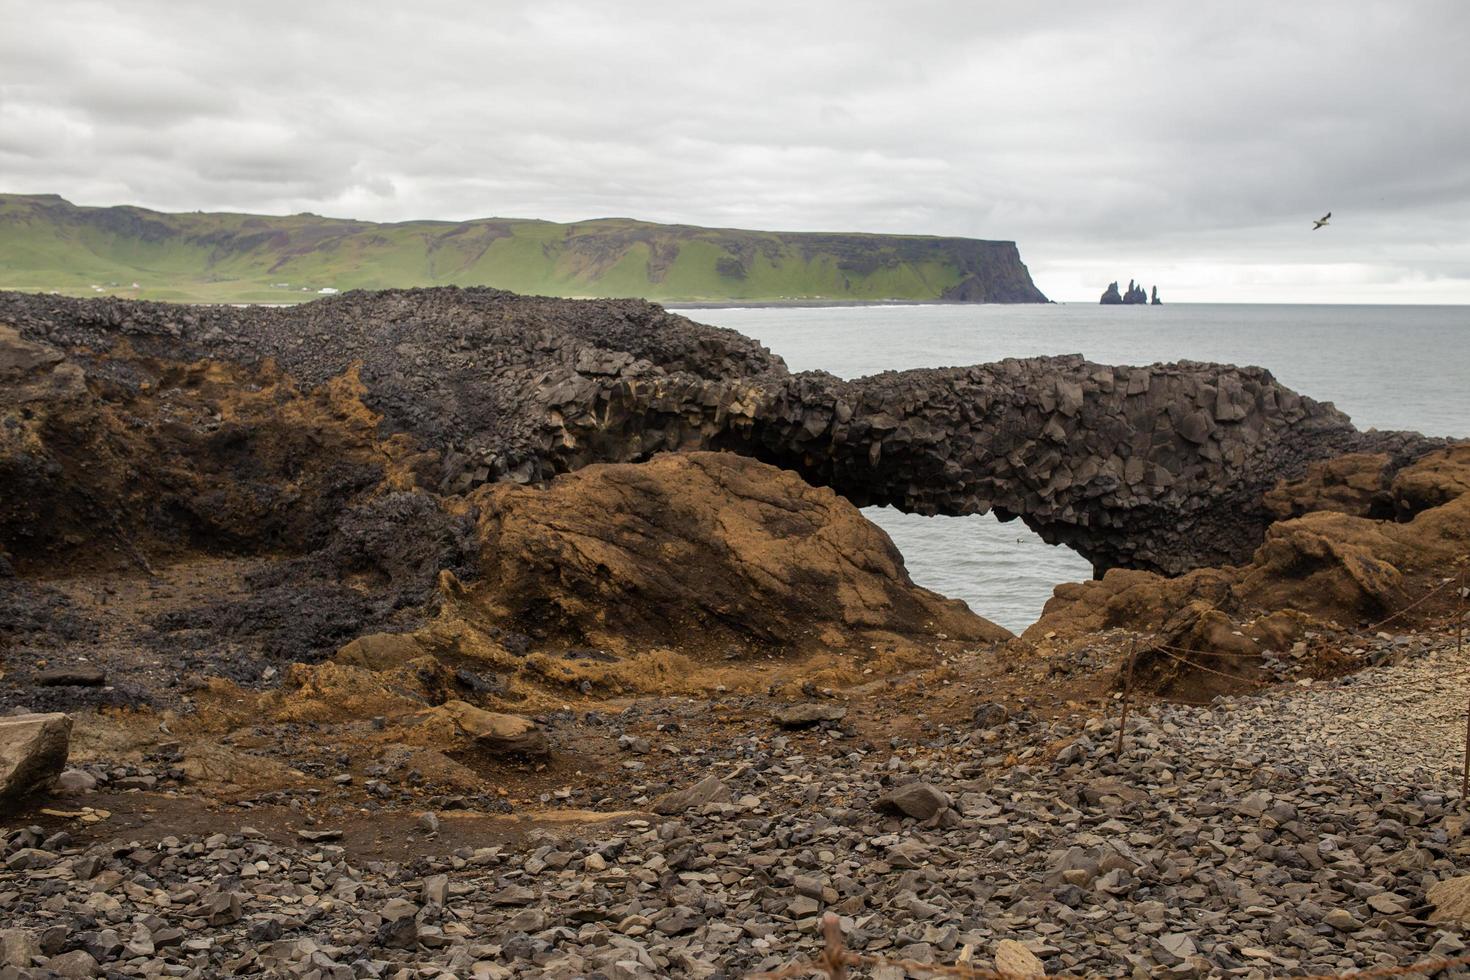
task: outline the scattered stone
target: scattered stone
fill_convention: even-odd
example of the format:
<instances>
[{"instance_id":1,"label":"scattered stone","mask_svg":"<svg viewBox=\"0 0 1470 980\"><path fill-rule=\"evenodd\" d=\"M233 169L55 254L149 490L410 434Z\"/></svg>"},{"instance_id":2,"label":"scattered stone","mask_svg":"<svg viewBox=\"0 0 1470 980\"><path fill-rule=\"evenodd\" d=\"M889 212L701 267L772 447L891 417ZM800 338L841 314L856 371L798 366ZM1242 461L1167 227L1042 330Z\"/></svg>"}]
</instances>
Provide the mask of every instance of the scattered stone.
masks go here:
<instances>
[{"instance_id":1,"label":"scattered stone","mask_svg":"<svg viewBox=\"0 0 1470 980\"><path fill-rule=\"evenodd\" d=\"M99 975L99 964L91 954L83 950L76 950L51 957L45 964L45 969L55 976L65 978L91 978Z\"/></svg>"},{"instance_id":2,"label":"scattered stone","mask_svg":"<svg viewBox=\"0 0 1470 980\"><path fill-rule=\"evenodd\" d=\"M97 785L97 778L82 770L70 769L61 773L57 780L55 788L57 793L74 794L89 792L95 789Z\"/></svg>"},{"instance_id":3,"label":"scattered stone","mask_svg":"<svg viewBox=\"0 0 1470 980\"><path fill-rule=\"evenodd\" d=\"M302 829L297 831L298 838L310 842L317 842L337 840L343 838L343 831L338 829L311 830L307 829Z\"/></svg>"},{"instance_id":4,"label":"scattered stone","mask_svg":"<svg viewBox=\"0 0 1470 980\"><path fill-rule=\"evenodd\" d=\"M37 957L42 955L40 946L27 930L16 928L0 929L0 966L22 969L29 968Z\"/></svg>"}]
</instances>

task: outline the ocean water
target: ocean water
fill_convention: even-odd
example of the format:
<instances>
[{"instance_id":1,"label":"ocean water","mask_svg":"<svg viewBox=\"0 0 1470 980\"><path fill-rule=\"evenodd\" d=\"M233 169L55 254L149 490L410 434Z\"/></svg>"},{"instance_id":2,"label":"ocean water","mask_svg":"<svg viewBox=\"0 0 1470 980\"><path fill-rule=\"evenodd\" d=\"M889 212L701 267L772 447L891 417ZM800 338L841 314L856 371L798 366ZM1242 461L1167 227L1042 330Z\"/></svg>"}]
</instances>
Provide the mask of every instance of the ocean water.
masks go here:
<instances>
[{"instance_id":1,"label":"ocean water","mask_svg":"<svg viewBox=\"0 0 1470 980\"><path fill-rule=\"evenodd\" d=\"M1295 391L1335 404L1361 428L1410 429L1433 435L1470 437L1470 306L1353 306L1194 304L1132 307L1069 304L1025 306L914 306L702 309L681 311L695 320L735 329L764 343L795 371L822 369L847 379L889 370L984 363L1010 357L1079 353L1098 363L1138 365L1187 359L1264 366ZM1090 565L1067 548L1046 545L1019 521L1002 524L990 515L958 518L909 516L885 507L866 511L896 542L916 583L966 601L977 613L1018 632L1034 621L1056 584L1090 577Z\"/></svg>"}]
</instances>

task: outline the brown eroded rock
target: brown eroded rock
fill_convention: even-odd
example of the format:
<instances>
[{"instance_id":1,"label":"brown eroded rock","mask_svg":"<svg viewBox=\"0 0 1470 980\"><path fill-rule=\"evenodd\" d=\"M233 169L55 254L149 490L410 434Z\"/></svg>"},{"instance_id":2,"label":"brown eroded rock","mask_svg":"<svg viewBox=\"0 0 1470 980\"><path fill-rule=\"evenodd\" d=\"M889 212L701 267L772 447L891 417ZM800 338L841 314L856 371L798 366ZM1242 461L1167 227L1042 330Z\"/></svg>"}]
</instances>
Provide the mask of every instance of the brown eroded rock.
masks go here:
<instances>
[{"instance_id":1,"label":"brown eroded rock","mask_svg":"<svg viewBox=\"0 0 1470 980\"><path fill-rule=\"evenodd\" d=\"M545 756L550 754L551 748L545 733L531 720L520 716L487 711L461 701L449 701L432 711L450 717L461 731L471 736L478 747L497 755Z\"/></svg>"},{"instance_id":2,"label":"brown eroded rock","mask_svg":"<svg viewBox=\"0 0 1470 980\"><path fill-rule=\"evenodd\" d=\"M1415 616L1435 616L1445 609L1424 599L1444 584L1470 550L1470 444L1438 449L1386 479L1379 502L1374 466L1386 473L1386 457L1356 457L1335 468L1327 463L1296 483L1278 485L1272 507L1282 513L1321 507L1274 523L1247 565L1197 570L1173 579L1146 572L1115 569L1096 581L1058 586L1039 621L1023 634L1026 642L1058 645L1104 629L1123 628L1164 634L1164 642L1191 650L1236 657L1263 649L1283 650L1308 629L1335 626L1352 629L1393 617L1398 629L1412 624ZM1346 512L1366 510L1398 516L1398 521Z\"/></svg>"},{"instance_id":3,"label":"brown eroded rock","mask_svg":"<svg viewBox=\"0 0 1470 980\"><path fill-rule=\"evenodd\" d=\"M804 702L779 707L772 712L773 720L783 728L800 728L812 726L827 721L841 721L848 713L845 705L833 703Z\"/></svg>"},{"instance_id":4,"label":"brown eroded rock","mask_svg":"<svg viewBox=\"0 0 1470 980\"><path fill-rule=\"evenodd\" d=\"M1438 882L1429 888L1426 898L1434 908L1428 919L1432 922L1470 923L1470 876L1458 876Z\"/></svg>"},{"instance_id":5,"label":"brown eroded rock","mask_svg":"<svg viewBox=\"0 0 1470 980\"><path fill-rule=\"evenodd\" d=\"M424 656L425 652L422 646L413 636L407 634L373 633L361 636L344 645L333 658L338 663L375 671L393 669Z\"/></svg>"},{"instance_id":6,"label":"brown eroded rock","mask_svg":"<svg viewBox=\"0 0 1470 980\"><path fill-rule=\"evenodd\" d=\"M995 955L995 971L1005 978L1031 978L1045 976L1045 969L1041 960L1021 943L1010 939L1004 939L997 944Z\"/></svg>"},{"instance_id":7,"label":"brown eroded rock","mask_svg":"<svg viewBox=\"0 0 1470 980\"><path fill-rule=\"evenodd\" d=\"M1284 481L1263 495L1266 509L1278 521L1317 511L1330 511L1363 517L1393 517L1389 492L1390 476L1390 456L1380 453L1351 453L1310 465L1306 474L1298 480Z\"/></svg>"},{"instance_id":8,"label":"brown eroded rock","mask_svg":"<svg viewBox=\"0 0 1470 980\"><path fill-rule=\"evenodd\" d=\"M621 653L649 645L693 653L770 650L797 652L850 645L867 633L880 632L916 639L940 637L982 642L1008 639L1009 632L974 615L964 605L913 585L891 540L847 501L792 474L744 457L717 452L659 456L647 463L596 465L559 477L544 489L499 484L477 492L471 500L480 510L482 577L469 591L488 621L527 634L542 645L599 648Z\"/></svg>"},{"instance_id":9,"label":"brown eroded rock","mask_svg":"<svg viewBox=\"0 0 1470 980\"><path fill-rule=\"evenodd\" d=\"M651 807L654 813L662 815L678 815L690 809L712 803L730 802L731 796L730 789L716 776L712 774L683 789L670 792L659 797L652 802Z\"/></svg>"},{"instance_id":10,"label":"brown eroded rock","mask_svg":"<svg viewBox=\"0 0 1470 980\"><path fill-rule=\"evenodd\" d=\"M32 794L48 791L65 766L68 757L72 722L65 713L27 714L0 718L0 802L12 803Z\"/></svg>"},{"instance_id":11,"label":"brown eroded rock","mask_svg":"<svg viewBox=\"0 0 1470 980\"><path fill-rule=\"evenodd\" d=\"M448 669L432 656L421 656L396 667L377 670L331 661L315 665L295 664L289 668L285 683L276 697L277 704L272 714L280 722L327 722L383 716L390 717L401 716L444 701L453 684Z\"/></svg>"}]
</instances>

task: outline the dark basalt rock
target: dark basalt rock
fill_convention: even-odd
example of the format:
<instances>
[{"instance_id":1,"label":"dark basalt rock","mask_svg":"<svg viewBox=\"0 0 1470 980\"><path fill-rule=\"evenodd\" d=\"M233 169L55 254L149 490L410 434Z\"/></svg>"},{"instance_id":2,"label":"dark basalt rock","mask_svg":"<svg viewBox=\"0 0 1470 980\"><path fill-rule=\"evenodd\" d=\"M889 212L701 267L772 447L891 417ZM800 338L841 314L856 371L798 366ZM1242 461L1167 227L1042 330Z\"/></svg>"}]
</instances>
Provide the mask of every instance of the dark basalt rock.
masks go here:
<instances>
[{"instance_id":1,"label":"dark basalt rock","mask_svg":"<svg viewBox=\"0 0 1470 980\"><path fill-rule=\"evenodd\" d=\"M1341 412L1284 388L1263 368L1185 362L1134 367L1101 366L1076 355L1008 360L989 365L891 372L847 382L820 371L793 375L765 347L733 331L703 326L642 301L577 301L518 296L493 289L443 289L351 293L293 308L211 308L0 293L0 322L17 328L23 341L12 376L73 372L52 386L74 393L84 372L89 388L124 394L167 389L181 364L208 358L252 365L270 361L307 388L341 376L356 362L363 406L380 415L379 434L405 433L438 460L416 477L440 493L460 493L485 482L536 483L591 463L646 460L657 452L711 449L742 453L798 472L811 483L830 486L857 505L884 504L923 514L997 513L1004 521L1019 517L1049 542L1069 544L1100 571L1119 565L1176 574L1203 565L1239 563L1261 542L1271 518L1261 498L1280 478L1301 476L1309 463L1351 452L1384 452L1399 466L1440 443L1411 433L1359 433ZM34 486L29 496L46 492L46 460L17 460Z\"/></svg>"},{"instance_id":2,"label":"dark basalt rock","mask_svg":"<svg viewBox=\"0 0 1470 980\"><path fill-rule=\"evenodd\" d=\"M1120 293L1117 281L1109 284L1099 301L1101 305L1150 305L1161 305L1157 292L1157 286L1153 287L1152 301L1142 285L1130 280L1126 291Z\"/></svg>"}]
</instances>

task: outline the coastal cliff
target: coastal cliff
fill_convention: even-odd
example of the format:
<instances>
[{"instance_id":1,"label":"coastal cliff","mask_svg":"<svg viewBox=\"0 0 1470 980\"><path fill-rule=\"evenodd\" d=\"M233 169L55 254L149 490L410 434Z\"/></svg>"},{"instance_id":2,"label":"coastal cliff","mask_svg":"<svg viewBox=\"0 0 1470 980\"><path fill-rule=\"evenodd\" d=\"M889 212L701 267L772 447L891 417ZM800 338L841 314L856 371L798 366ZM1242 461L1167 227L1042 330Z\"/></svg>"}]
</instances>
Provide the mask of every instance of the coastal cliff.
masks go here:
<instances>
[{"instance_id":1,"label":"coastal cliff","mask_svg":"<svg viewBox=\"0 0 1470 980\"><path fill-rule=\"evenodd\" d=\"M311 215L274 216L222 213L162 213L135 207L78 207L55 195L0 195L0 288L192 302L299 303L325 292L441 285L492 286L531 294L584 297L630 297L689 302L819 302L934 301L989 303L1046 303L1012 242L943 237L844 233L788 233L656 224L617 217L564 224L534 220L491 218L459 222L415 221L384 224Z\"/></svg>"},{"instance_id":2,"label":"coastal cliff","mask_svg":"<svg viewBox=\"0 0 1470 980\"><path fill-rule=\"evenodd\" d=\"M0 908L11 965L42 962L48 976L154 972L397 975L430 959L441 976L752 975L808 945L822 904L900 924L901 954L991 943L997 964L1021 955L988 932L928 922L957 893L982 923L1047 922L1049 975L1241 972L1239 906L1249 900L1320 945L1299 963L1318 976L1429 942L1426 923L1392 918L1461 879L1444 843L1461 830L1451 783L1460 780L1462 578L1470 548L1470 445L1356 430L1338 410L1290 391L1263 369L1191 362L1110 367L1069 355L842 380L821 372L794 373L756 341L634 301L559 301L487 289L360 292L291 308L197 307L0 293L0 769L9 830L0 828ZM1058 587L1040 622L1018 637L911 581L894 543L854 505L880 499L923 514L998 511L1094 558L1102 578ZM1103 950L1094 919L1132 892L1159 908L1216 914L1210 958L1178 955L1199 917ZM1299 840L1334 841L1332 876L1279 884L1287 830ZM1182 879L1170 858L1209 838L1208 869ZM985 876L997 855L1022 877L998 890ZM1135 851L1103 850L1125 819ZM780 942L756 950L733 916ZM97 928L104 904L131 932Z\"/></svg>"}]
</instances>

